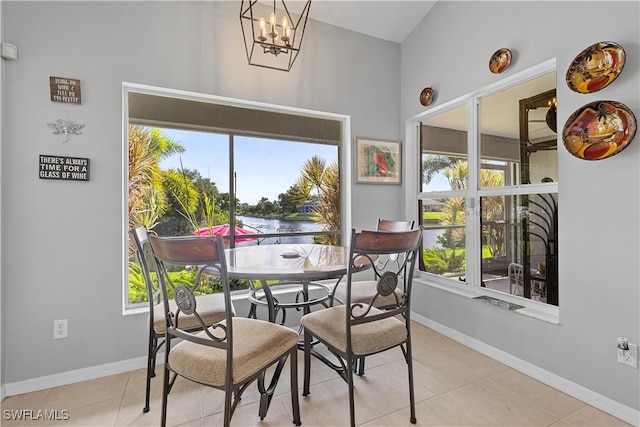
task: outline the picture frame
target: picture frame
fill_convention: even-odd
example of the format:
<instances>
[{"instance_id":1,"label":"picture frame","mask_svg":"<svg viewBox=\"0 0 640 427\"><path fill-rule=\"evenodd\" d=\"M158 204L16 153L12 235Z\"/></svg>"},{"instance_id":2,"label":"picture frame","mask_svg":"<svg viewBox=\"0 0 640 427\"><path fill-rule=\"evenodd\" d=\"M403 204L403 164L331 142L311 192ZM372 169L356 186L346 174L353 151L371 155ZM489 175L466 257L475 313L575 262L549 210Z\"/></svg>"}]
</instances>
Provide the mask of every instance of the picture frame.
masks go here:
<instances>
[{"instance_id":1,"label":"picture frame","mask_svg":"<svg viewBox=\"0 0 640 427\"><path fill-rule=\"evenodd\" d=\"M401 184L402 170L401 143L398 141L393 141L368 138L355 137L355 183L378 184Z\"/></svg>"}]
</instances>

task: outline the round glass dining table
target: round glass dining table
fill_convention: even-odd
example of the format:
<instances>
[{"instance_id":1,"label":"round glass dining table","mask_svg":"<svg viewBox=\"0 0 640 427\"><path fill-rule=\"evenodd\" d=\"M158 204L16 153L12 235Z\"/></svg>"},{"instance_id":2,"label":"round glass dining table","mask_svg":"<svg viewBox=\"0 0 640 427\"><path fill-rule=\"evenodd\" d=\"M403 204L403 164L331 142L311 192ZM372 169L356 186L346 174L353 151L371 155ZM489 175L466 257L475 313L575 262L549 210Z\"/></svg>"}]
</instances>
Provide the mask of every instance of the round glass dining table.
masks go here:
<instances>
[{"instance_id":1,"label":"round glass dining table","mask_svg":"<svg viewBox=\"0 0 640 427\"><path fill-rule=\"evenodd\" d=\"M311 306L320 304L326 307L332 304L333 288L317 281L332 279L337 279L336 285L347 272L349 261L349 251L348 247L316 244L277 244L271 245L238 247L225 250L229 278L248 280L252 286L248 296L251 303L250 317L256 317L256 310L259 305L266 306L268 310L269 321L274 322L280 312L279 323L284 324L286 317L286 309L296 309L308 314Z\"/></svg>"}]
</instances>

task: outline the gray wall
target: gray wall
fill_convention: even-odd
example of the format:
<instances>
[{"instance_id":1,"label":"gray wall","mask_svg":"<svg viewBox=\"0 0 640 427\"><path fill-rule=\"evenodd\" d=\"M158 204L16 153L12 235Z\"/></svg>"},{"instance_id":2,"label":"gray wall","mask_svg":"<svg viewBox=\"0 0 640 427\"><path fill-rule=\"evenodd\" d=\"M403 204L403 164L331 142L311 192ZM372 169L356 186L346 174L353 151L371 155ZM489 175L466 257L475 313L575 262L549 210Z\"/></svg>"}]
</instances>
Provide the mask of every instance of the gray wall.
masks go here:
<instances>
[{"instance_id":1,"label":"gray wall","mask_svg":"<svg viewBox=\"0 0 640 427\"><path fill-rule=\"evenodd\" d=\"M469 299L427 287L419 288L413 308L434 322L481 341L534 365L630 407L639 409L639 371L617 363L615 337L624 336L636 344L639 340L639 175L640 153L637 135L633 143L618 155L599 161L584 161L571 156L560 141L558 152L559 188L559 326L496 309ZM435 106L494 83L501 79L555 57L557 62L558 128L578 107L593 101L606 99L623 102L639 117L639 2L448 2L437 4L421 24L402 45L402 119L408 119L426 110L418 102L420 90L431 85L437 93ZM626 64L618 79L605 89L591 94L579 94L571 91L565 83L566 70L576 55L590 44L607 40L619 42L627 53ZM488 61L493 52L502 47L510 48L514 54L511 67L498 76L488 71ZM605 24L607 17L614 17L615 23Z\"/></svg>"},{"instance_id":2,"label":"gray wall","mask_svg":"<svg viewBox=\"0 0 640 427\"><path fill-rule=\"evenodd\" d=\"M2 287L4 291L2 344L5 384L145 356L146 338L146 315L122 316L122 238L123 174L122 85L124 81L315 110L351 115L352 135L398 140L400 135L400 46L314 22L309 23L301 54L290 73L248 66L239 23L240 2L4 2L4 39L19 47L19 61L3 62L7 111L3 127L2 180L11 184L3 188L2 244L4 248ZM358 184L353 199L353 226L360 228L374 225L378 215L392 217L401 215L401 186L375 186ZM91 182L64 182L38 179L38 154L88 157L91 161ZM56 103L49 100L49 76L81 79L83 105ZM60 118L86 125L80 136L71 136L65 145L46 125ZM52 340L53 319L69 319L69 339ZM385 199L381 212L370 210L369 199Z\"/></svg>"}]
</instances>

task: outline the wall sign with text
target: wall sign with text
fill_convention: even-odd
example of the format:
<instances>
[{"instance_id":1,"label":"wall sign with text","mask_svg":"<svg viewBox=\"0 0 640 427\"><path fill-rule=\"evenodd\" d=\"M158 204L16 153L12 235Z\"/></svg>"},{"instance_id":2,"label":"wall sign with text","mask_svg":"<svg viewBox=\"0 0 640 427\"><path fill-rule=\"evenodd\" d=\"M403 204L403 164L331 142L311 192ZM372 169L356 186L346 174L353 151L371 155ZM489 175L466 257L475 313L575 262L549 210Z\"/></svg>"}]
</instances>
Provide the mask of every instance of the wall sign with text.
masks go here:
<instances>
[{"instance_id":1,"label":"wall sign with text","mask_svg":"<svg viewBox=\"0 0 640 427\"><path fill-rule=\"evenodd\" d=\"M89 158L83 158L68 157L48 155L39 155L39 179L65 180L80 181L89 181Z\"/></svg>"},{"instance_id":2,"label":"wall sign with text","mask_svg":"<svg viewBox=\"0 0 640 427\"><path fill-rule=\"evenodd\" d=\"M61 77L50 77L50 89L51 101L60 102L80 104L82 103L81 90L81 84L80 80Z\"/></svg>"}]
</instances>

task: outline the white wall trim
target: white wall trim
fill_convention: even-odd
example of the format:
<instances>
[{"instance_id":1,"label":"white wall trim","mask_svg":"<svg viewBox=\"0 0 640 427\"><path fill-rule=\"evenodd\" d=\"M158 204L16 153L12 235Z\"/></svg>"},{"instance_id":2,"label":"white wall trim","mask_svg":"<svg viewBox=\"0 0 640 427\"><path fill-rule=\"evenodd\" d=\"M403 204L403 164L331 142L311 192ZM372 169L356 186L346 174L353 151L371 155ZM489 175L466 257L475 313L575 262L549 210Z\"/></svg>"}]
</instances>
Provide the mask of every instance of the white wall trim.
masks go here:
<instances>
[{"instance_id":1,"label":"white wall trim","mask_svg":"<svg viewBox=\"0 0 640 427\"><path fill-rule=\"evenodd\" d=\"M131 359L84 368L59 373L6 384L6 390L7 396L12 396L74 383L132 371L134 370L146 368L147 358L148 357L144 356ZM162 361L164 357L164 353L159 353L157 361Z\"/></svg>"},{"instance_id":2,"label":"white wall trim","mask_svg":"<svg viewBox=\"0 0 640 427\"><path fill-rule=\"evenodd\" d=\"M415 321L440 333L452 339L552 387L635 426L640 426L640 412L636 410L550 372L540 368L505 352L415 313L411 314ZM64 372L7 384L3 388L8 396L21 394L98 378L146 368L146 356ZM159 353L158 360L163 360L163 353Z\"/></svg>"},{"instance_id":3,"label":"white wall trim","mask_svg":"<svg viewBox=\"0 0 640 427\"><path fill-rule=\"evenodd\" d=\"M134 92L167 97L173 97L200 102L232 106L294 115L305 116L338 121L342 122L342 139L340 165L340 189L342 209L342 232L341 237L342 241L349 241L352 224L352 179L353 173L352 166L352 150L351 119L348 115L261 102L169 88L129 82L122 82L122 144L121 148L122 164L128 166L128 125L129 121L128 98L129 92ZM124 285L122 291L122 315L132 314L127 304L128 295L127 291L128 275L127 263L128 234L123 232L122 239L122 278ZM126 166L122 168L121 184L123 201L122 206L122 230L128 230L128 205L126 200L128 192L128 169Z\"/></svg>"},{"instance_id":4,"label":"white wall trim","mask_svg":"<svg viewBox=\"0 0 640 427\"><path fill-rule=\"evenodd\" d=\"M512 355L441 324L413 312L411 315L413 320L487 356L564 393L635 426L640 426L640 412L628 406L622 404L582 386L516 357Z\"/></svg>"}]
</instances>

